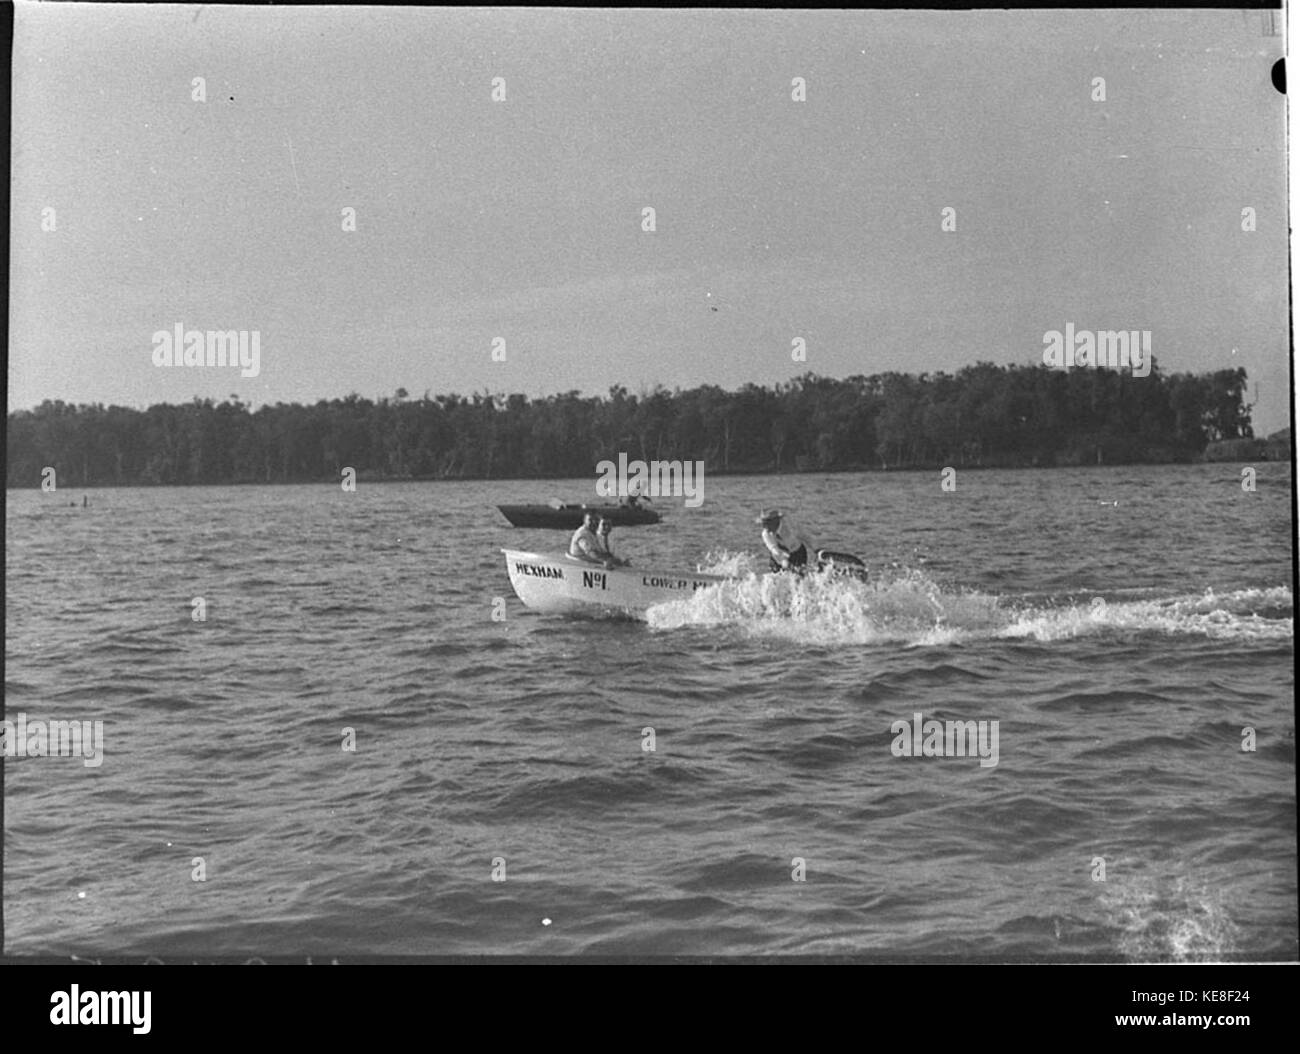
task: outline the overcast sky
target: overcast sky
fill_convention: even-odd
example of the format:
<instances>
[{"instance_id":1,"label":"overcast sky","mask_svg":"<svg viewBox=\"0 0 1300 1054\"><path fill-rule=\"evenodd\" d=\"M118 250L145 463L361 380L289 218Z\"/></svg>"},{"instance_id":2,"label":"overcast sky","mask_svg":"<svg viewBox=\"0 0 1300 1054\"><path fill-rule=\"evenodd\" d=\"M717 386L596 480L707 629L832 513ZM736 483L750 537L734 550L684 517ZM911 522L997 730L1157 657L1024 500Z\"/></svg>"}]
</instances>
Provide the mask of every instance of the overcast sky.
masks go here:
<instances>
[{"instance_id":1,"label":"overcast sky","mask_svg":"<svg viewBox=\"0 0 1300 1054\"><path fill-rule=\"evenodd\" d=\"M747 12L18 5L14 34L10 409L50 399L138 406L234 393L251 403L476 390L529 393L774 382L811 370L828 376L950 370L978 361L1039 363L1048 329L1148 329L1162 369L1199 371L1241 365L1258 384L1257 431L1285 427L1289 411L1284 104L1268 78L1283 38L1266 34L1267 13L1220 11ZM154 367L152 334L175 327L259 331L262 372ZM807 362L791 361L792 338L807 340ZM807 102L791 101L794 77L807 80ZM942 209L956 209L956 231L941 231ZM205 78L207 102L192 101L193 78ZM492 338L505 338L506 362L492 361ZM656 209L657 231L641 230L644 207ZM1242 231L1244 207L1254 208L1258 230ZM356 232L343 231L343 209L356 209ZM496 77L505 78L505 102L491 98Z\"/></svg>"}]
</instances>

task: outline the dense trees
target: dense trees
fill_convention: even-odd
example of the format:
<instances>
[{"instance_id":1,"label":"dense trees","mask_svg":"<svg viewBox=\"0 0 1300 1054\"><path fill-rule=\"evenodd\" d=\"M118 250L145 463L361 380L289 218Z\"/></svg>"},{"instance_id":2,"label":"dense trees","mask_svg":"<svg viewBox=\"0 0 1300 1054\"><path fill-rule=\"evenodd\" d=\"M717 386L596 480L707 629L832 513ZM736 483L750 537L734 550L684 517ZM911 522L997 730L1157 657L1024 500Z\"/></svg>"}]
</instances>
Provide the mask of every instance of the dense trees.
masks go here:
<instances>
[{"instance_id":1,"label":"dense trees","mask_svg":"<svg viewBox=\"0 0 1300 1054\"><path fill-rule=\"evenodd\" d=\"M1252 436L1244 369L1138 378L1114 370L1079 368L1068 370L980 363L950 374L856 376L839 381L810 374L770 388L749 384L732 393L713 386L633 395L618 385L605 397L583 397L576 390L539 399L486 394L409 397L404 390L376 402L353 395L308 406L278 403L254 411L236 398L134 409L50 402L8 416L7 485L39 486L43 467L53 466L62 485L180 484L338 480L342 467L353 466L361 478L541 478L591 475L597 462L624 451L631 460L702 459L710 473L760 470L1086 464L1196 459L1210 442Z\"/></svg>"}]
</instances>

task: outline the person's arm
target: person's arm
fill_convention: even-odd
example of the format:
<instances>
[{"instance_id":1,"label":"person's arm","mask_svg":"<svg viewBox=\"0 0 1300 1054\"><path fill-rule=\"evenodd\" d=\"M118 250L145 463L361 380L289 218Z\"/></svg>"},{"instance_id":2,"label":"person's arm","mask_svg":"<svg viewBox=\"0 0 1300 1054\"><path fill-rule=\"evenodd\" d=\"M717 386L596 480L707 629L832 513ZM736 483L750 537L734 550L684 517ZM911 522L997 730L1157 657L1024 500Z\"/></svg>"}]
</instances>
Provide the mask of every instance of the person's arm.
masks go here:
<instances>
[{"instance_id":1,"label":"person's arm","mask_svg":"<svg viewBox=\"0 0 1300 1054\"><path fill-rule=\"evenodd\" d=\"M569 549L570 555L585 559L590 557L590 540L585 532L580 529L572 536Z\"/></svg>"},{"instance_id":2,"label":"person's arm","mask_svg":"<svg viewBox=\"0 0 1300 1054\"><path fill-rule=\"evenodd\" d=\"M789 553L778 539L774 532L764 530L762 534L762 539L773 559L777 561L783 568L788 569L790 565L789 560Z\"/></svg>"},{"instance_id":3,"label":"person's arm","mask_svg":"<svg viewBox=\"0 0 1300 1054\"><path fill-rule=\"evenodd\" d=\"M603 550L598 538L594 540L592 536L588 534L581 537L578 544L582 551L583 558L595 563L599 563L608 568L611 564L608 556Z\"/></svg>"}]
</instances>

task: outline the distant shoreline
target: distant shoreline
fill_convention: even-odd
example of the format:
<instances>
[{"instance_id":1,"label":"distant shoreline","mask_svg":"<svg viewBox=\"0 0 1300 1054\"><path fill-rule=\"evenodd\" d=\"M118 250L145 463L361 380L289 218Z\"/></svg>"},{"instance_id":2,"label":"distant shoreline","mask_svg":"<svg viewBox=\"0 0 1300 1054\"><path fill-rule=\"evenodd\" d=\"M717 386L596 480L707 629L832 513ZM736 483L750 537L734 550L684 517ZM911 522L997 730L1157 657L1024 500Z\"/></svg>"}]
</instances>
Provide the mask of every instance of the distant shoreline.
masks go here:
<instances>
[{"instance_id":1,"label":"distant shoreline","mask_svg":"<svg viewBox=\"0 0 1300 1054\"><path fill-rule=\"evenodd\" d=\"M978 363L950 374L886 374L832 379L810 373L769 387L750 384L733 393L709 386L632 395L618 385L604 398L569 392L540 399L487 393L410 399L405 389L376 402L355 395L306 405L280 403L254 411L236 398L153 405L145 410L47 401L34 410L10 413L7 421L6 482L8 487L166 486L329 483L338 481L397 482L582 479L599 473L600 460L626 456L648 464L702 464L710 477L819 473L823 474L1197 463L1230 460L1290 460L1291 429L1263 438L1252 431L1244 368L1166 376L1153 361L1149 375L1136 376L1120 371Z\"/></svg>"},{"instance_id":2,"label":"distant shoreline","mask_svg":"<svg viewBox=\"0 0 1300 1054\"><path fill-rule=\"evenodd\" d=\"M842 466L827 468L736 468L707 472L709 478L741 478L759 476L803 476L869 474L911 474L940 472L949 466L964 472L1011 470L1122 469L1140 466L1252 463L1280 463L1294 460L1294 452L1288 447L1279 447L1285 456L1274 456L1274 449L1267 449L1254 456L1209 456L1209 452L1198 458L1091 463L1087 462L1039 464L1027 463L948 465L913 465L896 467ZM144 488L151 489L185 489L203 487L338 486L340 477L321 477L310 479L240 480L197 482L155 482L62 484L59 492ZM562 482L583 478L573 475L528 477L514 476L411 476L375 475L359 472L356 479L357 484L433 483L483 482L528 484ZM39 482L31 485L8 484L6 489L16 491L41 490ZM1259 445L1272 448L1276 445L1260 439Z\"/></svg>"}]
</instances>

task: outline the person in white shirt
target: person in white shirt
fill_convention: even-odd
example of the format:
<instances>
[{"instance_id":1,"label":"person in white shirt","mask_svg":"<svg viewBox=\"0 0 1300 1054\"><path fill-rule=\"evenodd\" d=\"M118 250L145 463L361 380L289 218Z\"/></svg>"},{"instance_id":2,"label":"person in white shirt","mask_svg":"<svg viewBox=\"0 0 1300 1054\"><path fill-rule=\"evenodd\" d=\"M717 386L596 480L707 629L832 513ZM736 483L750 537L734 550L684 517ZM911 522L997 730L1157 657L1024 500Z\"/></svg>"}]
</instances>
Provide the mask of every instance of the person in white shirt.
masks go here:
<instances>
[{"instance_id":1,"label":"person in white shirt","mask_svg":"<svg viewBox=\"0 0 1300 1054\"><path fill-rule=\"evenodd\" d=\"M601 564L608 568L612 566L611 558L605 553L600 539L596 533L598 514L588 510L584 515L583 524L576 530L571 539L568 552L570 556L588 562Z\"/></svg>"},{"instance_id":2,"label":"person in white shirt","mask_svg":"<svg viewBox=\"0 0 1300 1054\"><path fill-rule=\"evenodd\" d=\"M770 567L773 572L793 570L799 571L807 567L809 554L806 543L796 536L784 540L781 535L782 515L778 510L764 510L755 522L763 527L762 540L770 556Z\"/></svg>"}]
</instances>

